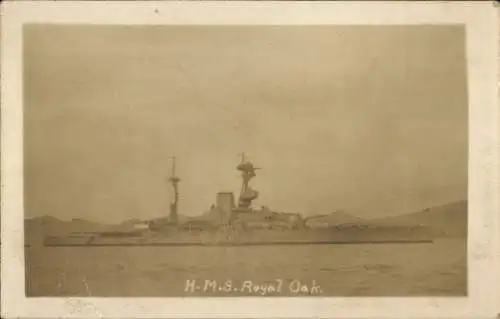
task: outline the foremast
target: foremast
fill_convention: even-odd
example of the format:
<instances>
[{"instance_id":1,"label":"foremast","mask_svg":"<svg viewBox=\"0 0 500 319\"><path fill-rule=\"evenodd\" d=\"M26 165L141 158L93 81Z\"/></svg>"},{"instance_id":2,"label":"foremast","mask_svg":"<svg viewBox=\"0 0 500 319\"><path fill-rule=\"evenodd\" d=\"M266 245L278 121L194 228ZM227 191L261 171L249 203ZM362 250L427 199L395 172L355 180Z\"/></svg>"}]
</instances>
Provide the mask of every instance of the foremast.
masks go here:
<instances>
[{"instance_id":1,"label":"foremast","mask_svg":"<svg viewBox=\"0 0 500 319\"><path fill-rule=\"evenodd\" d=\"M252 201L258 197L258 192L249 186L249 181L256 176L256 170L261 169L254 166L251 162L246 160L244 152L241 154L241 163L236 167L241 173L242 179L242 183L238 205L238 208L247 210L251 209L251 205Z\"/></svg>"}]
</instances>

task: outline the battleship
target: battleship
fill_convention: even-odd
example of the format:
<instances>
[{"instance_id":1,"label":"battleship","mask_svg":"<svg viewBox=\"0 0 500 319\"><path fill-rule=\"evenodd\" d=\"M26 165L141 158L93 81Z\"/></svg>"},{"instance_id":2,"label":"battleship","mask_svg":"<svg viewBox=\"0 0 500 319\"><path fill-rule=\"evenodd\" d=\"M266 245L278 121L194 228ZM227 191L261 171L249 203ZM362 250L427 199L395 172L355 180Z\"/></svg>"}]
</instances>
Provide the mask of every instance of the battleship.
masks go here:
<instances>
[{"instance_id":1,"label":"battleship","mask_svg":"<svg viewBox=\"0 0 500 319\"><path fill-rule=\"evenodd\" d=\"M172 187L172 199L168 216L151 220L138 222L133 231L106 231L86 233L74 233L62 236L44 236L43 246L210 246L267 245L293 245L402 243L428 243L433 241L432 234L424 227L405 227L389 231L378 228L366 228L355 225L343 227L332 227L320 228L308 226L308 220L319 216L304 217L299 213L276 212L265 206L256 209L253 203L259 196L259 192L250 186L250 181L256 177L259 169L242 154L241 161L235 168L241 173L242 182L237 199L233 192L220 192L216 194L215 202L207 213L181 221L178 214L180 177L176 173L176 162L174 157L172 163L172 170L168 181Z\"/></svg>"}]
</instances>

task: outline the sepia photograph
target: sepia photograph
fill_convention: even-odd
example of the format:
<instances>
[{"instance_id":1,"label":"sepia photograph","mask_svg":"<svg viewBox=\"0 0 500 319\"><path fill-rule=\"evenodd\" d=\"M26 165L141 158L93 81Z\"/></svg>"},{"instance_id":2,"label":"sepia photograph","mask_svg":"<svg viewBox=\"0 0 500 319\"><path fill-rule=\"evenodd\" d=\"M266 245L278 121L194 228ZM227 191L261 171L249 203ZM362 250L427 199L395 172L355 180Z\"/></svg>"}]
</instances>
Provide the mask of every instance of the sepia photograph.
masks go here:
<instances>
[{"instance_id":1,"label":"sepia photograph","mask_svg":"<svg viewBox=\"0 0 500 319\"><path fill-rule=\"evenodd\" d=\"M465 34L463 26L116 26L28 25L24 26L24 151L26 287L27 296L134 296L247 295L350 296L467 295L467 176L468 128Z\"/></svg>"},{"instance_id":2,"label":"sepia photograph","mask_svg":"<svg viewBox=\"0 0 500 319\"><path fill-rule=\"evenodd\" d=\"M496 183L486 176L497 176L498 150L494 147L498 112L493 80L497 78L485 65L494 66L494 42L483 56L474 45L487 42L467 22L401 23L393 22L310 23L281 18L274 22L240 23L223 15L246 11L244 7L203 6L222 15L192 23L200 5L185 5L193 11L167 6L179 15L146 5L138 15L157 17L142 22L137 18L109 21L96 14L96 22L55 16L54 21L35 18L16 24L18 38L2 39L2 52L19 52L18 60L8 70L17 91L2 81L2 137L2 185L13 186L2 189L2 296L8 272L4 261L7 222L15 239L19 292L29 301L71 300L97 317L108 317L123 310L107 310L85 301L128 298L128 307L134 306L133 298L167 298L171 300L216 300L220 304L255 300L272 307L274 299L305 305L318 299L380 300L385 298L478 300L478 292L493 292L478 281L496 282L493 236L498 225ZM476 10L456 5L457 16L494 22L483 5ZM463 316L479 311L477 304L464 306ZM490 312L494 294L483 300ZM261 12L249 9L242 21ZM17 94L17 104L9 104L9 94ZM321 18L321 5L309 13ZM481 84L488 99L479 100ZM69 17L77 11L66 7Z\"/></svg>"}]
</instances>

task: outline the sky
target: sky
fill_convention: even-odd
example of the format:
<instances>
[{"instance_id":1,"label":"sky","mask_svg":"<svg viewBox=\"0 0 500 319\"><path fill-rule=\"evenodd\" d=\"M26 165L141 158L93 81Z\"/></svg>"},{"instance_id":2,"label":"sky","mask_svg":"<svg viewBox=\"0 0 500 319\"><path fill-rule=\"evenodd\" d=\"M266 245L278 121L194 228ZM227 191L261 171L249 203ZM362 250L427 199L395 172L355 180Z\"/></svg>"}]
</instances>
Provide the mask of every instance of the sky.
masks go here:
<instances>
[{"instance_id":1,"label":"sky","mask_svg":"<svg viewBox=\"0 0 500 319\"><path fill-rule=\"evenodd\" d=\"M107 26L27 25L24 31L24 89L25 217L48 215L62 219L81 218L103 222L117 222L133 218L147 219L167 216L172 191L166 180L170 173L171 157L176 156L180 186L179 213L191 216L200 214L214 203L217 192L239 192L241 179L236 167L241 151L260 168L250 185L260 193L255 206L265 205L275 211L296 212L308 215L329 213L338 210L365 218L403 214L467 198L468 108L464 29L459 26Z\"/></svg>"}]
</instances>

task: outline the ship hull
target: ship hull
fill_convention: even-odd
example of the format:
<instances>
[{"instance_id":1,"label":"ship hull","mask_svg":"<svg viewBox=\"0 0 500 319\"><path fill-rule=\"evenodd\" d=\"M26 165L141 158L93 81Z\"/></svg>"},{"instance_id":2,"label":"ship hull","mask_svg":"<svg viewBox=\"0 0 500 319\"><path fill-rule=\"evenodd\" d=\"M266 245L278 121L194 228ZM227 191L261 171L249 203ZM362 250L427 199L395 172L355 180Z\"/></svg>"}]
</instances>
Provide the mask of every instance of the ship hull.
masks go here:
<instances>
[{"instance_id":1,"label":"ship hull","mask_svg":"<svg viewBox=\"0 0 500 319\"><path fill-rule=\"evenodd\" d=\"M54 247L59 246L177 246L251 246L274 245L315 245L338 244L371 244L394 243L429 243L433 241L433 236L427 231L414 231L406 229L400 229L389 231L384 231L380 229L364 230L307 229L305 230L257 230L241 232L201 231L173 231L162 233L146 233L140 236L134 235L117 237L97 234L86 236L49 236L44 239L44 246Z\"/></svg>"}]
</instances>

